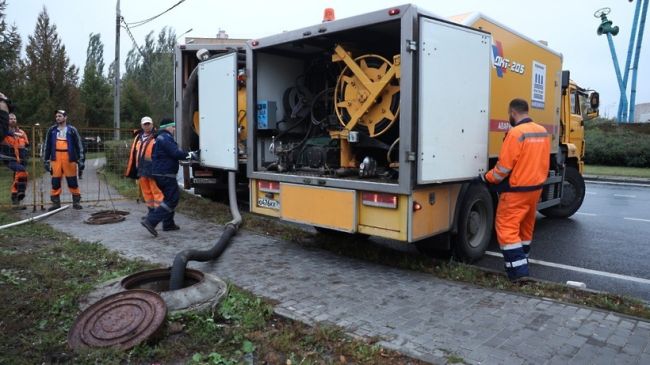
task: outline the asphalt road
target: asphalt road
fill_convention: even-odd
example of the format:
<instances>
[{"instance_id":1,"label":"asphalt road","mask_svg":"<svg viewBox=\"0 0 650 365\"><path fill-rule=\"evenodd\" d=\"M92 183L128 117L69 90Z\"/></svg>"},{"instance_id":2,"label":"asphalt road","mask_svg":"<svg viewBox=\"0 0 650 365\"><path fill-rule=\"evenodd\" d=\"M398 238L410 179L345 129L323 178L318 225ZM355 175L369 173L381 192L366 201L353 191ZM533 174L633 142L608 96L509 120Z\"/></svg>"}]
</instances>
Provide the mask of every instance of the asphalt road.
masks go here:
<instances>
[{"instance_id":1,"label":"asphalt road","mask_svg":"<svg viewBox=\"0 0 650 365\"><path fill-rule=\"evenodd\" d=\"M550 219L538 214L536 229L531 251L531 275L537 278L557 282L576 281L585 283L589 289L601 290L613 293L628 295L650 301L650 186L638 186L618 184L614 185L588 182L585 199L581 209L570 219ZM503 263L500 257L490 256L490 252L499 252L497 242L492 242L487 256L477 262L478 266L501 270Z\"/></svg>"}]
</instances>

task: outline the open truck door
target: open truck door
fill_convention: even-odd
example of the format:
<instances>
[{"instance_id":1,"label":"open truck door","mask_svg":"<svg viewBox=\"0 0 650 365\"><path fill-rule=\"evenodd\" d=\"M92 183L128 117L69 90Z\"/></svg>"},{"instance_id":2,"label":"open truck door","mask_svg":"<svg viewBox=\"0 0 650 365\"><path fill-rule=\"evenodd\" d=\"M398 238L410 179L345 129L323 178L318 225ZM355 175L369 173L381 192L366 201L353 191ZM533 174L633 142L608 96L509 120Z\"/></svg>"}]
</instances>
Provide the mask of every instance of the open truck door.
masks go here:
<instances>
[{"instance_id":1,"label":"open truck door","mask_svg":"<svg viewBox=\"0 0 650 365\"><path fill-rule=\"evenodd\" d=\"M233 52L218 57L212 58L199 64L199 117L201 133L199 135L200 159L201 165L214 168L238 171L238 147L237 138L238 134L237 113L237 53Z\"/></svg>"}]
</instances>

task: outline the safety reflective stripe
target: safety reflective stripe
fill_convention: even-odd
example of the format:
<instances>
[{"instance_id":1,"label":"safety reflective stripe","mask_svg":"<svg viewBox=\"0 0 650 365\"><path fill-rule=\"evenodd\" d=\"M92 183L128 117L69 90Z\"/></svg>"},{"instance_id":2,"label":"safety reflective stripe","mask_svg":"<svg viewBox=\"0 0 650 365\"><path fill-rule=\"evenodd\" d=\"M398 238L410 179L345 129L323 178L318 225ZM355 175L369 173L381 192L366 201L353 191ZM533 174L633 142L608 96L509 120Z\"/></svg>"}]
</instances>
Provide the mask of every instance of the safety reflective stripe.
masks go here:
<instances>
[{"instance_id":1,"label":"safety reflective stripe","mask_svg":"<svg viewBox=\"0 0 650 365\"><path fill-rule=\"evenodd\" d=\"M168 205L163 202L163 203L160 204L160 207L164 209L169 212L173 212L175 211L168 206Z\"/></svg>"},{"instance_id":2,"label":"safety reflective stripe","mask_svg":"<svg viewBox=\"0 0 650 365\"><path fill-rule=\"evenodd\" d=\"M522 248L522 243L513 243L511 244L507 244L500 247L502 251L503 250L511 250L515 249Z\"/></svg>"},{"instance_id":3,"label":"safety reflective stripe","mask_svg":"<svg viewBox=\"0 0 650 365\"><path fill-rule=\"evenodd\" d=\"M513 170L504 167L499 164L497 164L496 167L499 171L505 174L507 174L511 172Z\"/></svg>"},{"instance_id":4,"label":"safety reflective stripe","mask_svg":"<svg viewBox=\"0 0 650 365\"><path fill-rule=\"evenodd\" d=\"M505 175L502 175L497 172L498 171L493 170L493 175L496 181L498 182L502 181L505 177Z\"/></svg>"},{"instance_id":5,"label":"safety reflective stripe","mask_svg":"<svg viewBox=\"0 0 650 365\"><path fill-rule=\"evenodd\" d=\"M540 138L545 138L549 135L548 134L547 132L533 132L529 133L523 133L518 139L519 142L523 142L525 139L530 138L537 138L542 137Z\"/></svg>"},{"instance_id":6,"label":"safety reflective stripe","mask_svg":"<svg viewBox=\"0 0 650 365\"><path fill-rule=\"evenodd\" d=\"M528 263L528 259L523 259L512 262L505 262L505 266L509 268L514 268L529 264Z\"/></svg>"},{"instance_id":7,"label":"safety reflective stripe","mask_svg":"<svg viewBox=\"0 0 650 365\"><path fill-rule=\"evenodd\" d=\"M531 241L529 240L525 241L522 241L521 244L524 245L530 245Z\"/></svg>"}]
</instances>

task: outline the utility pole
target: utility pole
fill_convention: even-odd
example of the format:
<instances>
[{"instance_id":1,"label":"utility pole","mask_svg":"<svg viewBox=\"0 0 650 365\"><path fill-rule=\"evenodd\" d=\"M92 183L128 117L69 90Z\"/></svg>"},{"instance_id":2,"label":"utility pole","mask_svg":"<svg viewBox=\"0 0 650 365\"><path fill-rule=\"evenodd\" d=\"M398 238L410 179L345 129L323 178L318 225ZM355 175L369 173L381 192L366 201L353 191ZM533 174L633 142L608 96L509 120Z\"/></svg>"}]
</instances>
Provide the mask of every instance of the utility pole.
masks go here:
<instances>
[{"instance_id":1,"label":"utility pole","mask_svg":"<svg viewBox=\"0 0 650 365\"><path fill-rule=\"evenodd\" d=\"M120 67L120 29L121 21L120 4L120 0L117 0L116 11L116 28L115 49L114 72L114 129L115 127L114 136L115 141L120 139Z\"/></svg>"}]
</instances>

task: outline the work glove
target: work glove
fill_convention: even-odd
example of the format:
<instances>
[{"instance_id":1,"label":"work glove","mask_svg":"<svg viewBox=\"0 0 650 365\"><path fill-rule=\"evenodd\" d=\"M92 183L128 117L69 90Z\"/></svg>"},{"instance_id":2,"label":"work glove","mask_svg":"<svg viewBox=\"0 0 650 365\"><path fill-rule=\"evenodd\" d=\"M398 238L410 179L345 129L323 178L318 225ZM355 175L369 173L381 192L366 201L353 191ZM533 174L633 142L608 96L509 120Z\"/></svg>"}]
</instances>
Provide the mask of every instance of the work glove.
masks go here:
<instances>
[{"instance_id":1,"label":"work glove","mask_svg":"<svg viewBox=\"0 0 650 365\"><path fill-rule=\"evenodd\" d=\"M81 172L82 171L85 169L85 162L80 160L76 163L78 164L78 168Z\"/></svg>"},{"instance_id":2,"label":"work glove","mask_svg":"<svg viewBox=\"0 0 650 365\"><path fill-rule=\"evenodd\" d=\"M486 178L484 173L479 173L477 177L474 180L474 181L485 184L488 184L488 182Z\"/></svg>"},{"instance_id":3,"label":"work glove","mask_svg":"<svg viewBox=\"0 0 650 365\"><path fill-rule=\"evenodd\" d=\"M51 167L50 161L49 160L45 160L44 163L44 168L46 172L50 173L52 172Z\"/></svg>"},{"instance_id":4,"label":"work glove","mask_svg":"<svg viewBox=\"0 0 650 365\"><path fill-rule=\"evenodd\" d=\"M192 151L188 152L187 156L186 157L187 160L198 160L199 158L199 152L198 150L196 151Z\"/></svg>"}]
</instances>

